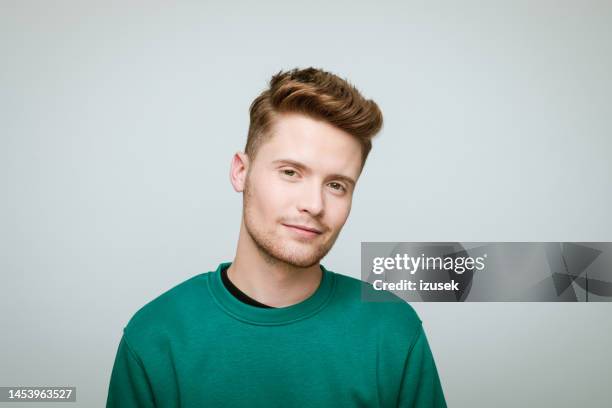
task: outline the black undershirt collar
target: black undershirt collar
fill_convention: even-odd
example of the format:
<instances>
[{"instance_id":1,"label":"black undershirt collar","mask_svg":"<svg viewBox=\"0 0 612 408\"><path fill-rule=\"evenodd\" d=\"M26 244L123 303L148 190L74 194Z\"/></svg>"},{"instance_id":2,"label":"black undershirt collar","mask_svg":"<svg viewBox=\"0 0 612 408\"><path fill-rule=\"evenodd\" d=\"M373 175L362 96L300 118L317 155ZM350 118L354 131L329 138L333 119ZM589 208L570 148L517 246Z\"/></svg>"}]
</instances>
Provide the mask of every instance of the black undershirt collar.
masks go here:
<instances>
[{"instance_id":1,"label":"black undershirt collar","mask_svg":"<svg viewBox=\"0 0 612 408\"><path fill-rule=\"evenodd\" d=\"M254 306L264 308L275 308L264 304L250 297L243 292L232 283L229 278L227 274L227 268L221 268L221 275L222 281L227 290L236 298L244 303Z\"/></svg>"}]
</instances>

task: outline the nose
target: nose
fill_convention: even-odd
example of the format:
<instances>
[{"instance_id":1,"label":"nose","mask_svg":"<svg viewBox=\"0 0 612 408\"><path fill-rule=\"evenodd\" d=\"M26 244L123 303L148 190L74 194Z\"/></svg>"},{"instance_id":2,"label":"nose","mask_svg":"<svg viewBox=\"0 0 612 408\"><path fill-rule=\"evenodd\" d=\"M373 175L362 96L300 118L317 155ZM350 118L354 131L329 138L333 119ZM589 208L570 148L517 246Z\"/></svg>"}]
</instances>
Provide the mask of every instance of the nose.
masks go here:
<instances>
[{"instance_id":1,"label":"nose","mask_svg":"<svg viewBox=\"0 0 612 408\"><path fill-rule=\"evenodd\" d=\"M309 186L304 185L304 190L299 200L298 207L299 212L307 212L314 217L319 216L323 213L324 207L324 199L322 190L320 186L315 183Z\"/></svg>"}]
</instances>

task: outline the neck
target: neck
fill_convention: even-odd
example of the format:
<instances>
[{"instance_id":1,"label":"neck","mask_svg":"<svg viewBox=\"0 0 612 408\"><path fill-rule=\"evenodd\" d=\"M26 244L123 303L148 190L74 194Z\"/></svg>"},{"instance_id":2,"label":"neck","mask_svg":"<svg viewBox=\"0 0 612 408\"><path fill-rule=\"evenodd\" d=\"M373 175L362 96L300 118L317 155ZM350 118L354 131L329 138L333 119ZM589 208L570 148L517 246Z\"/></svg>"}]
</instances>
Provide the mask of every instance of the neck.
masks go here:
<instances>
[{"instance_id":1,"label":"neck","mask_svg":"<svg viewBox=\"0 0 612 408\"><path fill-rule=\"evenodd\" d=\"M241 226L236 255L227 272L228 277L235 286L247 295L261 303L274 307L287 307L300 302L311 296L318 289L322 276L322 272L319 263L306 268L298 267L272 257L257 246L246 229L243 219Z\"/></svg>"}]
</instances>

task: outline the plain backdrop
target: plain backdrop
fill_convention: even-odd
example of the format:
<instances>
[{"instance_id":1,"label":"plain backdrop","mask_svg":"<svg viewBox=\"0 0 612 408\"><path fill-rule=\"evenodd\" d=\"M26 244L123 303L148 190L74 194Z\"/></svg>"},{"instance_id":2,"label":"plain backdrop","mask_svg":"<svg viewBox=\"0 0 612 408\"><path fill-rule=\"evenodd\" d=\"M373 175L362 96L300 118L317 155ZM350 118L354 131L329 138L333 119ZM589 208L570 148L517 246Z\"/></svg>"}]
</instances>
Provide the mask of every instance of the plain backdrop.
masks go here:
<instances>
[{"instance_id":1,"label":"plain backdrop","mask_svg":"<svg viewBox=\"0 0 612 408\"><path fill-rule=\"evenodd\" d=\"M0 386L77 386L77 403L53 406L104 406L113 361L124 325L139 308L176 284L234 258L243 198L232 190L228 174L232 154L245 146L249 106L275 72L296 67L316 66L345 77L381 106L385 119L355 193L352 211L336 245L322 263L335 272L359 278L361 241L612 241L612 80L612 1L309 1L305 2L19 1L0 0ZM424 323L450 407L608 407L612 400L612 304L511 303L413 304Z\"/></svg>"}]
</instances>

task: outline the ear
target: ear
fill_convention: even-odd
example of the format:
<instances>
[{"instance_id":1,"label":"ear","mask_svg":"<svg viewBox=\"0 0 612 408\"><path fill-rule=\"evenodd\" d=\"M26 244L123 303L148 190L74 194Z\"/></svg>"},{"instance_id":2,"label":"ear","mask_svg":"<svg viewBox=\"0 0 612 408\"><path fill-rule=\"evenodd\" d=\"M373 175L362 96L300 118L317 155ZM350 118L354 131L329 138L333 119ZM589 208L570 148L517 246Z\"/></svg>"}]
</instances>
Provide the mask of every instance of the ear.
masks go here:
<instances>
[{"instance_id":1,"label":"ear","mask_svg":"<svg viewBox=\"0 0 612 408\"><path fill-rule=\"evenodd\" d=\"M247 154L240 152L234 154L232 159L230 171L230 181L233 187L236 192L243 192L249 167L249 159Z\"/></svg>"}]
</instances>

